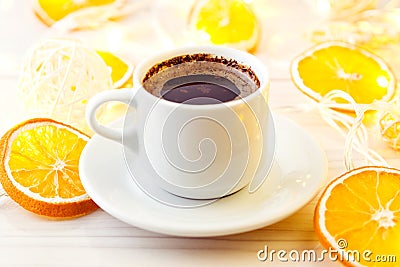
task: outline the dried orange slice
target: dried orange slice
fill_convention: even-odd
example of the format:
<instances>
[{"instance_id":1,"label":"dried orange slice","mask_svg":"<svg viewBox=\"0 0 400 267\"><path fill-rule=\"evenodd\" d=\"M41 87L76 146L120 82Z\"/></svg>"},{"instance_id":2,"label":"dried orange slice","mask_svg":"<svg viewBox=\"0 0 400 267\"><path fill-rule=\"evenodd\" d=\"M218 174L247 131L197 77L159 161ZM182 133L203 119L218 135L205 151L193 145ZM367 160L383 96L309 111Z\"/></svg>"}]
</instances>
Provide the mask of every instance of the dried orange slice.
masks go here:
<instances>
[{"instance_id":1,"label":"dried orange slice","mask_svg":"<svg viewBox=\"0 0 400 267\"><path fill-rule=\"evenodd\" d=\"M314 220L316 232L321 242L325 247L340 251L338 258L350 266L396 266L393 261L400 259L400 170L390 168L369 166L353 170L332 181L325 189L316 206Z\"/></svg>"},{"instance_id":2,"label":"dried orange slice","mask_svg":"<svg viewBox=\"0 0 400 267\"><path fill-rule=\"evenodd\" d=\"M4 189L11 198L25 209L40 215L58 218L68 218L84 215L97 209L97 205L92 201L85 191L80 180L78 166L80 155L89 138L88 136L70 126L48 119L32 119L18 125L7 132L1 139L1 153L0 181Z\"/></svg>"},{"instance_id":3,"label":"dried orange slice","mask_svg":"<svg viewBox=\"0 0 400 267\"><path fill-rule=\"evenodd\" d=\"M113 83L113 87L115 88L119 88L125 84L127 83L127 82L131 77L133 73L133 66L134 65L129 62L122 59L114 54L110 52L104 51L97 51L97 52L106 64L111 70L111 76Z\"/></svg>"},{"instance_id":4,"label":"dried orange slice","mask_svg":"<svg viewBox=\"0 0 400 267\"><path fill-rule=\"evenodd\" d=\"M379 57L366 50L356 46L342 42L327 42L318 45L303 53L292 61L291 72L292 78L297 87L304 93L315 100L320 101L324 95L333 90L337 89L346 92L352 96L357 103L362 104L367 104L371 103L375 100L389 101L394 97L396 88L396 82L395 75L386 63ZM349 109L349 107L341 106L345 109Z\"/></svg>"},{"instance_id":5,"label":"dried orange slice","mask_svg":"<svg viewBox=\"0 0 400 267\"><path fill-rule=\"evenodd\" d=\"M202 33L201 36L207 37L213 44L222 45L229 45L239 49L250 51L254 51L256 48L259 40L260 30L260 25L258 20L251 7L245 1L239 0L202 0L200 1L196 1L189 15L189 23L192 28Z\"/></svg>"},{"instance_id":6,"label":"dried orange slice","mask_svg":"<svg viewBox=\"0 0 400 267\"><path fill-rule=\"evenodd\" d=\"M126 0L32 0L33 9L38 16L43 22L49 26L60 20L69 14L81 9L86 8L113 4L119 2Z\"/></svg>"}]
</instances>

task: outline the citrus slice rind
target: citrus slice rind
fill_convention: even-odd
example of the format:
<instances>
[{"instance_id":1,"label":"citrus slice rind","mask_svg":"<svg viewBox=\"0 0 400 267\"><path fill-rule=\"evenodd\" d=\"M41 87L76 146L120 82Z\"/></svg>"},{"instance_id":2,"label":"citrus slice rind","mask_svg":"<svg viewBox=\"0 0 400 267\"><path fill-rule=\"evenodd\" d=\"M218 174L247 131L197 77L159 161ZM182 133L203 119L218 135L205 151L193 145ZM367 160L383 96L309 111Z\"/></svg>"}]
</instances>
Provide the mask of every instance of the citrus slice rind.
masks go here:
<instances>
[{"instance_id":1,"label":"citrus slice rind","mask_svg":"<svg viewBox=\"0 0 400 267\"><path fill-rule=\"evenodd\" d=\"M384 101L390 101L394 97L397 83L394 73L382 58L358 46L343 42L335 41L329 41L317 45L297 56L291 63L291 73L292 79L297 88L303 93L319 103L327 93L333 90L341 90L351 95L357 104L369 104L377 100ZM338 109L348 110L352 110L351 105L337 100L335 104Z\"/></svg>"},{"instance_id":2,"label":"citrus slice rind","mask_svg":"<svg viewBox=\"0 0 400 267\"><path fill-rule=\"evenodd\" d=\"M224 45L250 52L254 52L257 48L261 33L261 27L257 17L249 5L243 1L235 0L202 0L200 1L195 1L189 13L188 24L190 29L197 34L192 38L197 38L199 42L208 42L217 45Z\"/></svg>"},{"instance_id":3,"label":"citrus slice rind","mask_svg":"<svg viewBox=\"0 0 400 267\"><path fill-rule=\"evenodd\" d=\"M328 184L317 203L314 215L314 227L320 241L324 247L333 249L342 255L338 258L347 266L377 266L372 255L378 255L387 257L393 256L399 260L400 254L399 248L400 242L400 170L384 167L367 166L350 171L335 179ZM367 251L370 261L366 260L362 254ZM354 258L354 250L359 252L360 258Z\"/></svg>"},{"instance_id":4,"label":"citrus slice rind","mask_svg":"<svg viewBox=\"0 0 400 267\"><path fill-rule=\"evenodd\" d=\"M69 218L81 216L90 213L98 208L85 191L80 181L78 167L80 153L89 138L81 132L67 125L48 119L31 119L10 129L1 139L0 181L5 191L14 201L27 210L42 216L57 218ZM72 145L65 143L78 140ZM47 137L56 137L61 138L56 140ZM55 157L59 157L63 159L58 161ZM38 142L39 135L43 139ZM55 147L56 151L48 150ZM43 147L38 151L37 146Z\"/></svg>"}]
</instances>

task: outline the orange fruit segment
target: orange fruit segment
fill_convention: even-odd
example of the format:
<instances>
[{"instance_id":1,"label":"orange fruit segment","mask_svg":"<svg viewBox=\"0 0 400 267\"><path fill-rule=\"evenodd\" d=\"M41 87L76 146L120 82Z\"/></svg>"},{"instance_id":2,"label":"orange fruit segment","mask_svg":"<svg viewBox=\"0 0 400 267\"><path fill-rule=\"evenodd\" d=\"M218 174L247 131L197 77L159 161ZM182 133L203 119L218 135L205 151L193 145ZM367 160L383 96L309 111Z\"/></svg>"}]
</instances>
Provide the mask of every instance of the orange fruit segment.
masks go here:
<instances>
[{"instance_id":1,"label":"orange fruit segment","mask_svg":"<svg viewBox=\"0 0 400 267\"><path fill-rule=\"evenodd\" d=\"M343 251L341 259L349 266L396 266L392 263L377 263L383 257L391 261L400 259L400 170L389 168L368 166L353 170L332 181L326 188L318 201L315 211L314 221L316 232L321 242L325 247ZM352 259L350 254L359 253Z\"/></svg>"},{"instance_id":2,"label":"orange fruit segment","mask_svg":"<svg viewBox=\"0 0 400 267\"><path fill-rule=\"evenodd\" d=\"M229 45L239 49L250 51L254 51L258 43L260 32L260 25L258 20L251 7L245 2L241 0L202 0L196 2L192 8L189 19L189 23L194 30L199 32L213 43L219 45Z\"/></svg>"},{"instance_id":3,"label":"orange fruit segment","mask_svg":"<svg viewBox=\"0 0 400 267\"><path fill-rule=\"evenodd\" d=\"M395 75L388 66L382 59L368 51L359 47L349 44L341 42L327 42L318 45L296 57L293 61L291 67L291 72L292 78L296 86L304 93L318 102L329 92L333 90L341 90L348 93L359 104L369 104L376 100L389 101L395 96L396 82Z\"/></svg>"},{"instance_id":4,"label":"orange fruit segment","mask_svg":"<svg viewBox=\"0 0 400 267\"><path fill-rule=\"evenodd\" d=\"M33 7L35 12L43 22L49 26L60 20L69 14L81 9L91 7L102 6L112 4L122 0L32 0Z\"/></svg>"},{"instance_id":5,"label":"orange fruit segment","mask_svg":"<svg viewBox=\"0 0 400 267\"><path fill-rule=\"evenodd\" d=\"M128 81L131 77L133 73L133 65L129 62L124 60L110 52L104 51L97 51L97 52L106 64L111 70L111 76L113 83L113 87L115 88L119 88L127 83Z\"/></svg>"},{"instance_id":6,"label":"orange fruit segment","mask_svg":"<svg viewBox=\"0 0 400 267\"><path fill-rule=\"evenodd\" d=\"M1 154L0 181L4 189L10 197L24 208L37 214L50 217L62 218L77 217L94 211L98 207L87 194L80 180L79 173L79 159L82 151L89 139L87 135L69 126L50 119L32 119L18 125L7 132L1 139Z\"/></svg>"}]
</instances>

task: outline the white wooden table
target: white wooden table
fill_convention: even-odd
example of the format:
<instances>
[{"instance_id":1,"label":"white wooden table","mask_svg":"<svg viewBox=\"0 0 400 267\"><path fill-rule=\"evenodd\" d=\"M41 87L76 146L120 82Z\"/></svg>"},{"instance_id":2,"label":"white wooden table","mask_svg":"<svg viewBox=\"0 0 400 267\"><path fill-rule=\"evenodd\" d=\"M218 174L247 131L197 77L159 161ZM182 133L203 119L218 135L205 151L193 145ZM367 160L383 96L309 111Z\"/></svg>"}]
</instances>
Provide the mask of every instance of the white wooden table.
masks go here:
<instances>
[{"instance_id":1,"label":"white wooden table","mask_svg":"<svg viewBox=\"0 0 400 267\"><path fill-rule=\"evenodd\" d=\"M77 219L62 221L54 221L39 217L24 210L8 198L0 198L0 266L261 266L265 265L272 266L341 266L328 260L319 263L305 262L260 262L257 258L257 252L266 245L271 249L300 250L321 248L313 229L313 215L316 199L287 219L261 229L236 235L211 238L182 238L163 235L146 231L121 222L100 209L92 214ZM263 37L258 55L268 66L271 76L270 104L273 110L290 118L300 125L318 141L326 153L328 161L328 179L332 179L345 171L343 160L343 151L344 139L324 122L316 110L292 113L284 111L284 107L312 102L297 90L291 81L288 67L291 58L309 44L299 41L305 29L319 20L302 9L310 10L310 1L291 0L279 1L265 0L258 12L263 23ZM1 135L20 120L16 97L18 70L24 55L29 47L47 34L47 29L34 15L27 2L20 0L0 0L0 131ZM151 53L152 46L146 45L146 40L150 40L151 36L143 25L142 35L143 39L137 41L129 56L136 62L142 57L141 48L147 53ZM394 166L400 167L399 156L384 144L378 143L375 148ZM150 21L142 20L141 24L149 26ZM149 20L151 17L141 16Z\"/></svg>"}]
</instances>

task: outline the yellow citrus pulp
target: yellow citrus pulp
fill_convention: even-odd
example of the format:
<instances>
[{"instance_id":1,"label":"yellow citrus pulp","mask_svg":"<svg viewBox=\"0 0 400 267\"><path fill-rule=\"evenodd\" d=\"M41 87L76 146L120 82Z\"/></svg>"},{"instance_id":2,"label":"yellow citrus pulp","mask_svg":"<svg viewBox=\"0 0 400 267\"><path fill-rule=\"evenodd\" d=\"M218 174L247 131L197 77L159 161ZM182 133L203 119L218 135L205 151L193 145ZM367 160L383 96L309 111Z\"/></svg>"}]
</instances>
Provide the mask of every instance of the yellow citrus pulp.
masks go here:
<instances>
[{"instance_id":1,"label":"yellow citrus pulp","mask_svg":"<svg viewBox=\"0 0 400 267\"><path fill-rule=\"evenodd\" d=\"M384 261L400 260L400 171L392 168L368 166L353 170L334 180L328 185L322 194L316 206L314 220L316 232L322 244L327 248L332 248L339 251L343 249L339 254L342 261L349 266L399 266L394 263ZM359 259L353 252L359 251ZM353 261L351 256L355 256Z\"/></svg>"},{"instance_id":2,"label":"yellow citrus pulp","mask_svg":"<svg viewBox=\"0 0 400 267\"><path fill-rule=\"evenodd\" d=\"M69 14L82 9L92 7L109 5L121 2L125 2L125 0L32 0L34 10L39 17L43 22L49 26L60 20Z\"/></svg>"},{"instance_id":3,"label":"yellow citrus pulp","mask_svg":"<svg viewBox=\"0 0 400 267\"><path fill-rule=\"evenodd\" d=\"M303 53L293 60L291 67L291 72L292 78L296 86L304 93L318 102L329 92L336 89L346 92L353 97L357 104L369 104L376 100L388 101L392 99L395 94L396 86L396 80L394 74L386 63L382 59L368 51L359 47L349 44L341 42L327 42L318 45Z\"/></svg>"},{"instance_id":4,"label":"yellow citrus pulp","mask_svg":"<svg viewBox=\"0 0 400 267\"><path fill-rule=\"evenodd\" d=\"M70 126L48 119L31 119L12 128L1 138L1 156L0 181L4 189L11 198L25 209L40 215L58 218L68 218L84 215L97 209L97 205L92 201L85 191L80 180L78 164L81 153L89 138L88 136Z\"/></svg>"},{"instance_id":5,"label":"yellow citrus pulp","mask_svg":"<svg viewBox=\"0 0 400 267\"><path fill-rule=\"evenodd\" d=\"M250 52L255 51L259 40L260 30L260 25L258 20L251 7L245 2L241 0L200 0L195 3L190 13L189 22L192 28L200 32L210 40L212 44L223 45L229 45L239 49L250 51Z\"/></svg>"},{"instance_id":6,"label":"yellow citrus pulp","mask_svg":"<svg viewBox=\"0 0 400 267\"><path fill-rule=\"evenodd\" d=\"M133 71L133 65L129 62L124 60L110 52L102 51L97 51L97 52L106 64L111 70L111 77L113 82L113 86L114 88L118 88L123 86L128 82L132 75Z\"/></svg>"}]
</instances>

